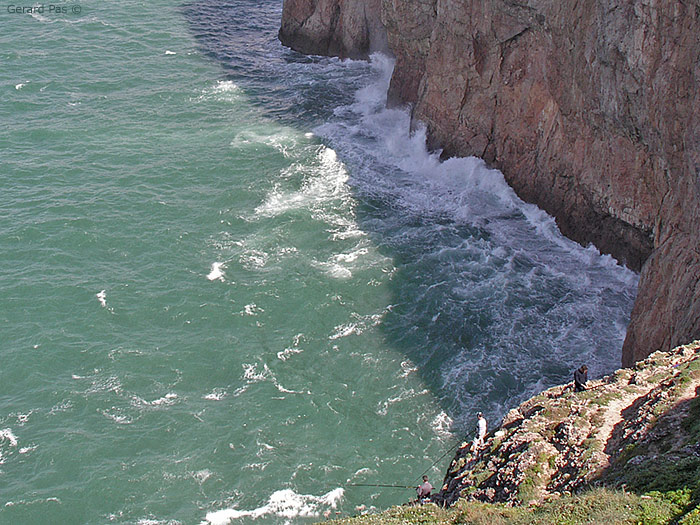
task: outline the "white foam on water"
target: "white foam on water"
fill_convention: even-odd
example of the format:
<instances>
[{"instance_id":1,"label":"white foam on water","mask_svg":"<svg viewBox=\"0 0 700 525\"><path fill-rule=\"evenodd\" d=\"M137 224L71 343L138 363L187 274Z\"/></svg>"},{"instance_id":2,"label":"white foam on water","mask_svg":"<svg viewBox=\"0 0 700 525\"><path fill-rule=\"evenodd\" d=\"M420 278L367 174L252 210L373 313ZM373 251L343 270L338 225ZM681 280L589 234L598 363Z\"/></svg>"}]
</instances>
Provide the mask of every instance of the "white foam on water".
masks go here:
<instances>
[{"instance_id":1,"label":"white foam on water","mask_svg":"<svg viewBox=\"0 0 700 525\"><path fill-rule=\"evenodd\" d=\"M10 428L0 430L0 442L8 442L10 446L15 447L18 445L18 440L17 438Z\"/></svg>"},{"instance_id":2,"label":"white foam on water","mask_svg":"<svg viewBox=\"0 0 700 525\"><path fill-rule=\"evenodd\" d=\"M107 418L116 423L120 425L128 425L133 423L133 418L125 414L121 414L119 409L112 407L113 412L106 410L100 410L99 412Z\"/></svg>"},{"instance_id":3,"label":"white foam on water","mask_svg":"<svg viewBox=\"0 0 700 525\"><path fill-rule=\"evenodd\" d=\"M244 393L248 390L248 385L242 387L240 387L235 390L232 395L234 398L237 397L238 397Z\"/></svg>"},{"instance_id":4,"label":"white foam on water","mask_svg":"<svg viewBox=\"0 0 700 525\"><path fill-rule=\"evenodd\" d=\"M361 315L356 313L352 313L351 316L355 320L335 326L333 332L328 338L330 340L334 340L350 336L351 335L361 335L369 329L373 328L379 325L389 310L388 308L383 311L375 314Z\"/></svg>"},{"instance_id":5,"label":"white foam on water","mask_svg":"<svg viewBox=\"0 0 700 525\"><path fill-rule=\"evenodd\" d=\"M319 218L341 216L342 213L332 213L324 215L325 208L332 208L332 204L337 203L346 208L351 197L347 184L348 174L344 164L339 161L335 151L325 146L315 146L317 150L315 157L316 163L309 164L307 159L300 165L295 165L291 168L293 173L300 172L308 174L300 190L290 191L280 187L273 189L267 196L265 202L256 208L254 212L258 218L279 216L290 211L304 209L311 211L312 215ZM346 221L346 215L341 220Z\"/></svg>"},{"instance_id":6,"label":"white foam on water","mask_svg":"<svg viewBox=\"0 0 700 525\"><path fill-rule=\"evenodd\" d=\"M401 372L399 377L404 378L418 371L418 368L410 361L406 360L401 362Z\"/></svg>"},{"instance_id":7,"label":"white foam on water","mask_svg":"<svg viewBox=\"0 0 700 525\"><path fill-rule=\"evenodd\" d=\"M21 90L27 83L19 83L15 85L15 89L17 90Z\"/></svg>"},{"instance_id":8,"label":"white foam on water","mask_svg":"<svg viewBox=\"0 0 700 525\"><path fill-rule=\"evenodd\" d=\"M27 422L32 414L36 412L38 410L32 409L27 413L14 413L8 414L12 417L15 417L19 426L24 426Z\"/></svg>"},{"instance_id":9,"label":"white foam on water","mask_svg":"<svg viewBox=\"0 0 700 525\"><path fill-rule=\"evenodd\" d=\"M132 405L137 406L154 406L152 407L166 406L174 404L178 398L177 394L173 393L169 393L165 395L152 401L148 401L139 396L135 395L131 396Z\"/></svg>"},{"instance_id":10,"label":"white foam on water","mask_svg":"<svg viewBox=\"0 0 700 525\"><path fill-rule=\"evenodd\" d=\"M5 503L4 507L12 507L22 505L27 506L36 504L47 503L61 503L61 500L57 497L49 497L47 498L42 498L33 500L29 500L9 501Z\"/></svg>"},{"instance_id":11,"label":"white foam on water","mask_svg":"<svg viewBox=\"0 0 700 525\"><path fill-rule=\"evenodd\" d=\"M214 100L214 101L227 102L238 102L244 92L233 81L227 80L217 81L217 82L214 86L208 87L202 90L200 97L196 100L206 102Z\"/></svg>"},{"instance_id":12,"label":"white foam on water","mask_svg":"<svg viewBox=\"0 0 700 525\"><path fill-rule=\"evenodd\" d=\"M297 333L293 338L292 347L286 347L283 351L277 352L277 358L282 361L286 361L288 359L293 355L302 353L303 349L298 347L305 339L305 338L303 333Z\"/></svg>"},{"instance_id":13,"label":"white foam on water","mask_svg":"<svg viewBox=\"0 0 700 525\"><path fill-rule=\"evenodd\" d=\"M256 470L263 471L272 463L269 461L265 462L260 462L250 463L243 466L242 468L246 470Z\"/></svg>"},{"instance_id":14,"label":"white foam on water","mask_svg":"<svg viewBox=\"0 0 700 525\"><path fill-rule=\"evenodd\" d=\"M66 412L73 408L73 404L70 400L66 400L52 407L49 412L49 415L54 415L60 413Z\"/></svg>"},{"instance_id":15,"label":"white foam on water","mask_svg":"<svg viewBox=\"0 0 700 525\"><path fill-rule=\"evenodd\" d=\"M102 307L105 308L107 307L106 298L106 290L102 290L96 294L96 296Z\"/></svg>"},{"instance_id":16,"label":"white foam on water","mask_svg":"<svg viewBox=\"0 0 700 525\"><path fill-rule=\"evenodd\" d=\"M311 394L310 390L292 390L284 387L279 382L267 365L263 363L263 370L259 372L257 364L243 364L244 373L243 378L250 384L266 381L270 382L280 393L301 394Z\"/></svg>"},{"instance_id":17,"label":"white foam on water","mask_svg":"<svg viewBox=\"0 0 700 525\"><path fill-rule=\"evenodd\" d=\"M281 131L277 127L272 130L263 128L248 129L239 131L230 143L230 146L237 149L251 149L254 151L261 151L266 148L270 148L280 153L286 158L297 158L300 153L299 143L303 140L295 130L285 129ZM305 139L311 138L305 136Z\"/></svg>"},{"instance_id":18,"label":"white foam on water","mask_svg":"<svg viewBox=\"0 0 700 525\"><path fill-rule=\"evenodd\" d=\"M274 381L274 384L277 389L282 393L299 394L303 394L310 395L311 391L307 390L297 391L288 389L284 387L279 383L276 381Z\"/></svg>"},{"instance_id":19,"label":"white foam on water","mask_svg":"<svg viewBox=\"0 0 700 525\"><path fill-rule=\"evenodd\" d=\"M239 87L232 81L218 81L216 85L213 89L214 92L221 92L226 93L231 92L235 92L239 90Z\"/></svg>"},{"instance_id":20,"label":"white foam on water","mask_svg":"<svg viewBox=\"0 0 700 525\"><path fill-rule=\"evenodd\" d=\"M122 393L122 386L118 377L114 376L99 376L94 379L92 379L90 385L85 392L86 395L104 392L109 392ZM96 375L99 371L95 371Z\"/></svg>"},{"instance_id":21,"label":"white foam on water","mask_svg":"<svg viewBox=\"0 0 700 525\"><path fill-rule=\"evenodd\" d=\"M223 271L225 268L225 263L221 262L213 262L210 271L207 275L207 279L211 281L218 280L222 282L225 280L225 275Z\"/></svg>"},{"instance_id":22,"label":"white foam on water","mask_svg":"<svg viewBox=\"0 0 700 525\"><path fill-rule=\"evenodd\" d=\"M334 279L341 280L347 280L351 278L353 274L351 270L339 264L335 263L320 262L316 262L315 265L321 269L329 276Z\"/></svg>"},{"instance_id":23,"label":"white foam on water","mask_svg":"<svg viewBox=\"0 0 700 525\"><path fill-rule=\"evenodd\" d=\"M137 521L137 525L181 525L181 522L174 520L161 520L154 518L149 517L147 518L142 518ZM114 515L110 515L110 517L114 516L116 518ZM117 521L115 519L111 521Z\"/></svg>"},{"instance_id":24,"label":"white foam on water","mask_svg":"<svg viewBox=\"0 0 700 525\"><path fill-rule=\"evenodd\" d=\"M283 351L277 352L277 358L282 361L285 361L295 354L299 354L303 352L303 349L297 348L285 348Z\"/></svg>"},{"instance_id":25,"label":"white foam on water","mask_svg":"<svg viewBox=\"0 0 700 525\"><path fill-rule=\"evenodd\" d=\"M320 516L324 510L336 509L344 495L344 489L338 488L322 496L305 495L299 494L290 489L279 490L273 493L266 504L253 510L224 509L207 513L203 524L218 525L226 525L237 519L246 518L255 519L265 516L275 516L288 519L301 518L312 518Z\"/></svg>"},{"instance_id":26,"label":"white foam on water","mask_svg":"<svg viewBox=\"0 0 700 525\"><path fill-rule=\"evenodd\" d=\"M293 148L298 153L304 153L299 162L283 169L262 203L257 206L248 220L256 221L288 215L291 221L301 220L300 215L321 222L329 240L338 242L340 252L307 259L312 267L316 268L332 279L350 280L357 272L389 263L390 259L380 254L373 246L356 220L355 211L356 202L347 184L348 171L333 149L324 145L310 144ZM346 240L357 239L357 243L348 249ZM264 258L255 266L260 267L267 263L267 253ZM241 263L253 266L249 262L242 259Z\"/></svg>"},{"instance_id":27,"label":"white foam on water","mask_svg":"<svg viewBox=\"0 0 700 525\"><path fill-rule=\"evenodd\" d=\"M264 311L265 310L260 307L258 307L255 303L251 303L244 306L244 308L243 312L245 315L252 316L258 315L259 313L263 313Z\"/></svg>"},{"instance_id":28,"label":"white foam on water","mask_svg":"<svg viewBox=\"0 0 700 525\"><path fill-rule=\"evenodd\" d=\"M54 23L55 21L43 16L39 13L35 12L29 12L30 16L36 20L43 23Z\"/></svg>"},{"instance_id":29,"label":"white foam on water","mask_svg":"<svg viewBox=\"0 0 700 525\"><path fill-rule=\"evenodd\" d=\"M261 450L274 450L275 447L267 443L263 442L257 441L257 443L261 448Z\"/></svg>"},{"instance_id":30,"label":"white foam on water","mask_svg":"<svg viewBox=\"0 0 700 525\"><path fill-rule=\"evenodd\" d=\"M354 250L344 253L333 254L327 261L323 262L314 261L313 265L321 269L330 277L335 279L344 280L350 279L354 272L366 269L373 266L384 263L389 260L374 252L370 253L370 250L364 242L355 246ZM338 236L333 234L334 239L345 239L356 236L351 233L348 235L343 234Z\"/></svg>"},{"instance_id":31,"label":"white foam on water","mask_svg":"<svg viewBox=\"0 0 700 525\"><path fill-rule=\"evenodd\" d=\"M446 412L440 411L436 417L432 421L432 425L433 430L438 437L444 440L449 439L452 435L452 429L453 421Z\"/></svg>"},{"instance_id":32,"label":"white foam on water","mask_svg":"<svg viewBox=\"0 0 700 525\"><path fill-rule=\"evenodd\" d=\"M366 479L370 476L374 476L378 474L377 470L366 467L364 467L355 471L351 477L347 479L346 483L350 483L356 481L358 477L362 479Z\"/></svg>"},{"instance_id":33,"label":"white foam on water","mask_svg":"<svg viewBox=\"0 0 700 525\"><path fill-rule=\"evenodd\" d=\"M244 371L243 378L250 383L255 383L267 380L271 378L272 374L267 365L263 363L263 368L262 373L258 371L258 364L242 364Z\"/></svg>"},{"instance_id":34,"label":"white foam on water","mask_svg":"<svg viewBox=\"0 0 700 525\"><path fill-rule=\"evenodd\" d=\"M227 395L227 394L226 390L218 388L216 388L210 393L203 396L203 399L208 400L215 401L219 401L224 399Z\"/></svg>"},{"instance_id":35,"label":"white foam on water","mask_svg":"<svg viewBox=\"0 0 700 525\"><path fill-rule=\"evenodd\" d=\"M383 401L379 402L376 413L381 416L386 416L389 410L392 405L421 396L431 393L428 389L418 390L411 388L402 391L396 396L390 397Z\"/></svg>"},{"instance_id":36,"label":"white foam on water","mask_svg":"<svg viewBox=\"0 0 700 525\"><path fill-rule=\"evenodd\" d=\"M203 470L198 471L193 474L194 479L201 485L208 479L212 476L212 472L211 471L207 469L203 469Z\"/></svg>"},{"instance_id":37,"label":"white foam on water","mask_svg":"<svg viewBox=\"0 0 700 525\"><path fill-rule=\"evenodd\" d=\"M149 403L151 406L172 405L178 397L176 393L168 393L168 394Z\"/></svg>"},{"instance_id":38,"label":"white foam on water","mask_svg":"<svg viewBox=\"0 0 700 525\"><path fill-rule=\"evenodd\" d=\"M256 249L247 249L240 255L239 259L241 264L245 269L250 271L259 270L265 267L270 257L268 253L264 251Z\"/></svg>"}]
</instances>

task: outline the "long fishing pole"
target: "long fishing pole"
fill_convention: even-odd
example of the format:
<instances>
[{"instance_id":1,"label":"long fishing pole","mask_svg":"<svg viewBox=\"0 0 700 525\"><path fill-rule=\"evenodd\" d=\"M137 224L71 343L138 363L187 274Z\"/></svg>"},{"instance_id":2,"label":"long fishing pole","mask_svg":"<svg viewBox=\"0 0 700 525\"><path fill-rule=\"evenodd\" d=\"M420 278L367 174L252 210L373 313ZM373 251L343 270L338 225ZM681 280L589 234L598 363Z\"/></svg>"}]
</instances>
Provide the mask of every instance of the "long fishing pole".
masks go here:
<instances>
[{"instance_id":1,"label":"long fishing pole","mask_svg":"<svg viewBox=\"0 0 700 525\"><path fill-rule=\"evenodd\" d=\"M424 475L431 469L448 454L454 450L460 444L459 440L456 444L449 449L445 451L443 455L439 458L418 477L418 479L421 479L423 475ZM465 437L466 441L473 432L469 432Z\"/></svg>"},{"instance_id":2,"label":"long fishing pole","mask_svg":"<svg viewBox=\"0 0 700 525\"><path fill-rule=\"evenodd\" d=\"M396 488L408 488L412 489L416 487L410 486L395 485L383 484L348 484L348 486L361 487L375 487Z\"/></svg>"},{"instance_id":3,"label":"long fishing pole","mask_svg":"<svg viewBox=\"0 0 700 525\"><path fill-rule=\"evenodd\" d=\"M347 486L360 487L369 487L392 488L408 488L412 489L416 487L402 485L380 484L351 483L353 484L347 484ZM454 450L460 444L460 440L456 444L447 450L427 469L417 478L420 479L431 469L448 454ZM465 440L469 438L473 432L469 432L465 437Z\"/></svg>"}]
</instances>

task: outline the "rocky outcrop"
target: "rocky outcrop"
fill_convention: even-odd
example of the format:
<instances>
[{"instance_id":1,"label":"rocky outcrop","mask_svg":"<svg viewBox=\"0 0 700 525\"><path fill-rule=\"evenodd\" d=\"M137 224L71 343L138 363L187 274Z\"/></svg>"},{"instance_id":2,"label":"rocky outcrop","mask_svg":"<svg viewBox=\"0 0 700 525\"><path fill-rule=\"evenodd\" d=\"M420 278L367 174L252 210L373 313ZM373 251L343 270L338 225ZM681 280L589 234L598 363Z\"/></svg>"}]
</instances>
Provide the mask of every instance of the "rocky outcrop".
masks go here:
<instances>
[{"instance_id":1,"label":"rocky outcrop","mask_svg":"<svg viewBox=\"0 0 700 525\"><path fill-rule=\"evenodd\" d=\"M381 0L286 0L283 6L283 15L279 38L283 44L303 53L331 56L338 56L342 58L367 58L371 52L388 50L385 30L380 18Z\"/></svg>"},{"instance_id":2,"label":"rocky outcrop","mask_svg":"<svg viewBox=\"0 0 700 525\"><path fill-rule=\"evenodd\" d=\"M487 439L484 451L475 456L464 442L451 464L438 497L443 503L452 504L460 497L493 503L528 504L566 495L592 485L625 486L632 490L677 490L674 484L694 486L700 467L700 446L697 429L700 412L700 341L665 353L659 352L638 363L634 369L623 369L608 377L590 383L586 392L573 392L571 385L554 387L529 400L507 414L500 427ZM681 464L689 474L685 478L676 472Z\"/></svg>"},{"instance_id":3,"label":"rocky outcrop","mask_svg":"<svg viewBox=\"0 0 700 525\"><path fill-rule=\"evenodd\" d=\"M555 216L562 233L583 244L592 243L635 270L641 270L639 290L623 350L623 365L628 365L657 349L667 349L700 336L700 38L700 7L684 0L563 0L557 3L534 0L382 0L381 17L396 64L388 98L389 104L411 103L414 122L426 123L431 147L442 148L444 156L479 156L502 171L517 194ZM337 37L344 9L353 14L366 4L360 0L285 0L282 34L306 35L330 52ZM289 24L314 31L284 29ZM299 50L309 52L302 35Z\"/></svg>"}]
</instances>

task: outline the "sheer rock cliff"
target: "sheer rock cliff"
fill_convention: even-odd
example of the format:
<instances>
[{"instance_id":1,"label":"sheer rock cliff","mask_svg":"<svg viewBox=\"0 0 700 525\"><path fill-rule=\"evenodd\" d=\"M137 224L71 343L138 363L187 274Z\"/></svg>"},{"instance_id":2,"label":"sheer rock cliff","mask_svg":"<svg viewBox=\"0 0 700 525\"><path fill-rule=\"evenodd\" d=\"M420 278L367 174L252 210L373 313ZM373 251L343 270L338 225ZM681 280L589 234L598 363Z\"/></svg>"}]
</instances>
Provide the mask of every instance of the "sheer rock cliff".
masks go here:
<instances>
[{"instance_id":1,"label":"sheer rock cliff","mask_svg":"<svg viewBox=\"0 0 700 525\"><path fill-rule=\"evenodd\" d=\"M683 0L564 0L558 3L535 0L380 0L285 0L280 39L301 52L358 57L372 49L370 35L384 34L397 61L388 96L388 104L411 104L413 121L426 124L431 145L446 157L477 155L501 170L519 196L553 214L563 234L583 244L591 243L641 274L639 291L623 348L623 365L629 365L657 349L666 350L700 336L700 37L700 3Z\"/></svg>"}]
</instances>

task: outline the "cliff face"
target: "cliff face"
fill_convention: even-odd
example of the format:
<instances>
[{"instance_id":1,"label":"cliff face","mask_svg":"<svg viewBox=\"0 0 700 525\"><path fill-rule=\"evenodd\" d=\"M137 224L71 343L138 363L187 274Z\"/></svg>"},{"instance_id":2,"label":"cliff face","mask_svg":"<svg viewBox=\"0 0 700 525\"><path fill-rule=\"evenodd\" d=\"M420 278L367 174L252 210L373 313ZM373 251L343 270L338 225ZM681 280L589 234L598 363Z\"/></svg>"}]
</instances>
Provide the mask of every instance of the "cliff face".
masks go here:
<instances>
[{"instance_id":1,"label":"cliff face","mask_svg":"<svg viewBox=\"0 0 700 525\"><path fill-rule=\"evenodd\" d=\"M383 10L390 46L398 58L389 99L413 102L413 117L427 124L433 146L444 148L445 155L477 155L501 170L519 195L554 215L564 235L585 244L590 242L634 269L642 269L639 292L623 350L623 365L628 365L657 349L667 349L700 335L700 218L699 211L700 139L700 7L677 0L642 0L615 2L597 0L552 2L501 0L422 0L407 7L403 1L383 0ZM429 33L417 35L416 26Z\"/></svg>"},{"instance_id":2,"label":"cliff face","mask_svg":"<svg viewBox=\"0 0 700 525\"><path fill-rule=\"evenodd\" d=\"M700 336L700 38L700 6L684 0L564 0L557 2L506 0L381 0L381 18L396 65L388 97L389 103L412 103L414 120L426 123L432 147L443 148L443 155L478 156L501 170L517 194L555 216L562 232L579 243L591 243L634 269L641 270L640 286L623 350L623 365L628 365L657 349L666 349ZM328 33L336 35L344 8L350 14L375 4L356 0L284 0L283 31L293 11L308 16L302 26L327 27L318 43L330 50Z\"/></svg>"},{"instance_id":3,"label":"cliff face","mask_svg":"<svg viewBox=\"0 0 700 525\"><path fill-rule=\"evenodd\" d=\"M376 51L388 51L385 29L380 20L381 0L295 0L284 2L282 22L278 37L283 44L303 53L333 56L344 58L367 58L370 53Z\"/></svg>"}]
</instances>

